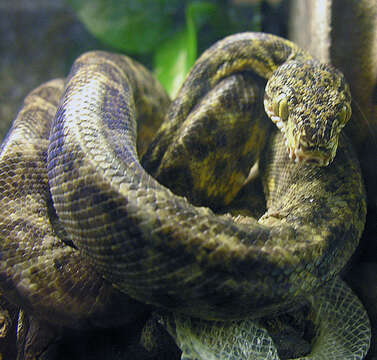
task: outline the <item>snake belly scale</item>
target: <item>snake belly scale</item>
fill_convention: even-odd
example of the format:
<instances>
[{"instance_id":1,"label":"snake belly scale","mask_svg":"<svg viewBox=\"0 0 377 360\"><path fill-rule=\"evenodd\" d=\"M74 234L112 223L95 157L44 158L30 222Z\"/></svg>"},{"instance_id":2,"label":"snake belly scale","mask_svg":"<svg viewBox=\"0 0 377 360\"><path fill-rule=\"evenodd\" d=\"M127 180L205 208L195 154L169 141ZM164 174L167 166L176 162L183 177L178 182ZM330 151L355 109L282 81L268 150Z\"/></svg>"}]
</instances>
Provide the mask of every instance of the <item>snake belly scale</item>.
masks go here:
<instances>
[{"instance_id":1,"label":"snake belly scale","mask_svg":"<svg viewBox=\"0 0 377 360\"><path fill-rule=\"evenodd\" d=\"M172 105L150 73L138 64L125 56L100 52L91 52L80 57L72 67L51 129L47 160L49 185L55 210L68 240L103 277L121 291L140 301L208 319L234 319L249 316L260 316L290 305L339 273L355 249L364 224L366 207L364 190L358 163L347 138L339 133L349 116L349 92L342 76L336 70L317 63L307 54L288 41L275 36L256 33L245 33L224 39L205 52L198 60ZM265 95L267 113L274 111L273 120L282 132L270 130L262 111L252 122L250 136L263 139L255 144L247 136L237 146L247 168L235 176L225 170L219 181L230 179L229 195L222 195L214 190L207 196L216 203L230 203L246 179L253 162L258 161L267 204L267 212L259 220L217 214L207 207L192 205L189 201L191 195L195 202L206 193L205 184L219 177L207 160L202 170L214 173L197 182L198 158L187 157L195 166L186 165L186 172L193 178L186 194L178 184L176 191L173 178L168 188L157 181L168 182L166 174L174 173L172 156L191 152L187 142L175 140L196 128L189 125L215 112L212 100L217 97L219 84L241 77L250 90L244 97L258 98L251 83L256 76L256 84L268 82ZM166 118L147 151L142 141L136 146L137 131L152 118L162 119L166 112ZM280 92L282 77L293 78L297 73L300 92L287 94L294 84L289 85L276 104L272 93ZM319 77L299 78L314 67ZM303 119L303 124L287 115L287 109ZM139 160L138 153L145 153L142 166ZM301 85L310 80L310 91ZM293 102L303 97L302 101L292 108ZM207 153L212 154L217 150L212 148ZM237 97L230 102L237 105ZM330 106L323 105L330 98ZM322 93L328 86L328 95ZM322 88L317 94L314 87ZM314 121L310 114L318 115Z\"/></svg>"}]
</instances>

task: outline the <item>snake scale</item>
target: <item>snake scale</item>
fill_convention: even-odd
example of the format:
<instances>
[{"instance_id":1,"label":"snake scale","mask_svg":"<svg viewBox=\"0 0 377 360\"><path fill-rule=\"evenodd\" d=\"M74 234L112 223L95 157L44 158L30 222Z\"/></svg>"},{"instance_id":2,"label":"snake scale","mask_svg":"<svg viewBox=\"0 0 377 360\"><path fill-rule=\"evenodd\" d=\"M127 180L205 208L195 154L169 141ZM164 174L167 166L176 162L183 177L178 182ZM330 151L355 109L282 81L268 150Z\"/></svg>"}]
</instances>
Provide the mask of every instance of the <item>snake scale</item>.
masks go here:
<instances>
[{"instance_id":1,"label":"snake scale","mask_svg":"<svg viewBox=\"0 0 377 360\"><path fill-rule=\"evenodd\" d=\"M110 322L136 313L143 302L205 319L237 319L262 316L292 306L338 274L355 250L364 225L366 209L364 188L358 163L348 139L340 132L350 117L350 92L342 74L329 65L321 64L288 40L262 33L244 33L228 37L212 46L198 59L172 104L151 73L129 57L103 52L89 52L76 60L66 81L55 80L39 87L28 96L1 148L0 163L0 287L9 298L41 317L64 324ZM257 171L260 175L267 207L265 214L258 220L239 212L232 204ZM252 193L243 200L249 208L253 208ZM125 300L124 292L132 298Z\"/></svg>"}]
</instances>

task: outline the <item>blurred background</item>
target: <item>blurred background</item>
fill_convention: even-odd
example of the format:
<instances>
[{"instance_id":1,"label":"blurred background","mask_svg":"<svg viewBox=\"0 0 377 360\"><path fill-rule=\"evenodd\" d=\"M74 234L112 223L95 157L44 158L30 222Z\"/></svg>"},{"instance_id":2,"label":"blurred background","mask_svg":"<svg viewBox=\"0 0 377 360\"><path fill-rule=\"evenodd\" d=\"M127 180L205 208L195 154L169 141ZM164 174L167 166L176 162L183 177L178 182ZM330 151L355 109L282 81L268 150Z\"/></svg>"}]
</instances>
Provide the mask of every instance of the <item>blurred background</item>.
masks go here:
<instances>
[{"instance_id":1,"label":"blurred background","mask_svg":"<svg viewBox=\"0 0 377 360\"><path fill-rule=\"evenodd\" d=\"M244 31L265 31L285 35L286 29L285 16L281 16L286 10L286 1L258 1L238 0L230 1L134 0L128 1L106 0L0 0L0 139L4 136L28 92L43 82L53 78L66 76L74 59L84 52L93 49L99 49L122 52L138 59L156 72L170 93L174 94L182 79L198 55L215 41L229 34Z\"/></svg>"}]
</instances>

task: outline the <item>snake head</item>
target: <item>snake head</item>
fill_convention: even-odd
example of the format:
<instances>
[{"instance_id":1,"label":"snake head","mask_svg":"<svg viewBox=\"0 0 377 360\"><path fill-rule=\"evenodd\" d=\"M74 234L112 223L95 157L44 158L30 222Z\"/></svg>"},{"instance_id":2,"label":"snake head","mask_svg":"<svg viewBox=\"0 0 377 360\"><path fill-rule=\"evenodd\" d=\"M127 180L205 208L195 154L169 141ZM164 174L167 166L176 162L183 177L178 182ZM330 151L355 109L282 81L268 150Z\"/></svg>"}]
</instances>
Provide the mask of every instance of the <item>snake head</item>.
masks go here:
<instances>
[{"instance_id":1,"label":"snake head","mask_svg":"<svg viewBox=\"0 0 377 360\"><path fill-rule=\"evenodd\" d=\"M290 158L297 162L306 161L322 166L327 166L335 158L340 132L351 117L351 97L349 87L344 78L343 74L330 65L320 63L314 59L302 62L292 60L285 63L274 72L266 84L264 103L266 113L276 125L284 134Z\"/></svg>"}]
</instances>

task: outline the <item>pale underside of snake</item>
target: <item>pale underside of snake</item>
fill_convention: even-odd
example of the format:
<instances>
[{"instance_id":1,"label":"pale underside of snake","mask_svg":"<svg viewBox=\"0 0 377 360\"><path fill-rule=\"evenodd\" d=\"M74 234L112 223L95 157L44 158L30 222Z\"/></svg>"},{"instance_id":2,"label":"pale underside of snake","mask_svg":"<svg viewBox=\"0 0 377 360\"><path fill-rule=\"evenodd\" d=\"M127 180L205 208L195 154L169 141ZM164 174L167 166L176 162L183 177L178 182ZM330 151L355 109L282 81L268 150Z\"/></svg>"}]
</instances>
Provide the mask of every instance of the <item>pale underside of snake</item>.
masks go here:
<instances>
[{"instance_id":1,"label":"pale underside of snake","mask_svg":"<svg viewBox=\"0 0 377 360\"><path fill-rule=\"evenodd\" d=\"M232 36L217 43L200 57L172 104L152 75L139 64L124 56L101 52L88 53L76 60L66 81L58 80L46 84L29 95L2 146L0 158L0 285L7 296L38 316L71 326L90 323L106 324L135 315L144 303L202 318L222 320L261 316L290 307L332 279L339 273L355 250L364 225L366 208L363 184L357 160L347 138L340 131L350 117L350 93L342 74L330 66L319 63L289 41L268 34L246 33ZM246 192L239 210L237 197L248 185L250 170L259 168L267 210L259 220L246 216L253 211L254 194ZM261 106L263 97L266 113L281 131L273 129ZM138 153L144 157L140 163Z\"/></svg>"}]
</instances>

